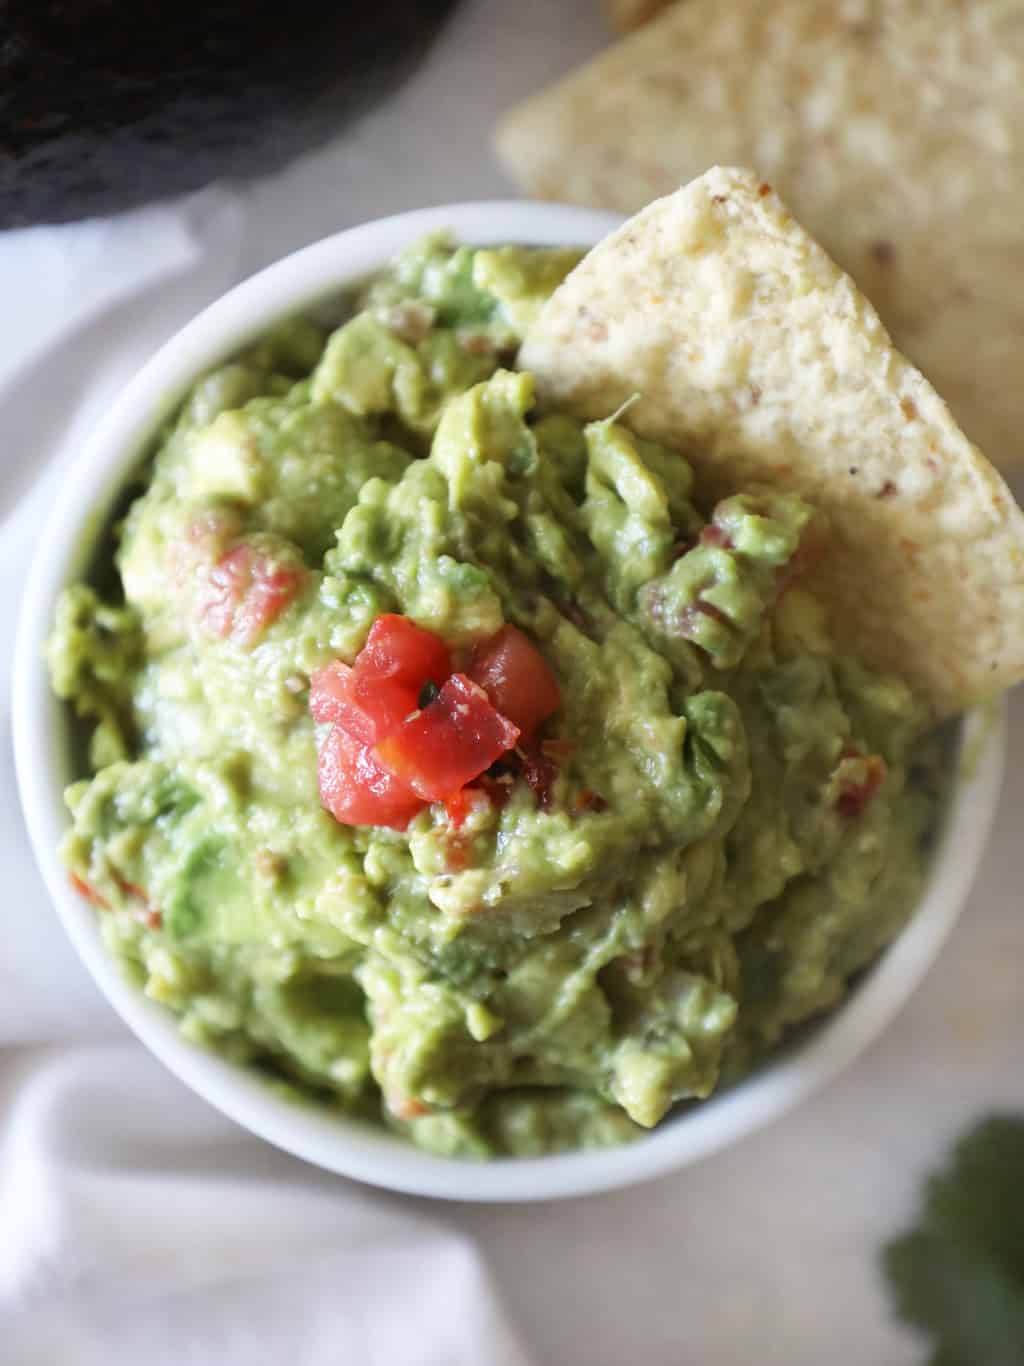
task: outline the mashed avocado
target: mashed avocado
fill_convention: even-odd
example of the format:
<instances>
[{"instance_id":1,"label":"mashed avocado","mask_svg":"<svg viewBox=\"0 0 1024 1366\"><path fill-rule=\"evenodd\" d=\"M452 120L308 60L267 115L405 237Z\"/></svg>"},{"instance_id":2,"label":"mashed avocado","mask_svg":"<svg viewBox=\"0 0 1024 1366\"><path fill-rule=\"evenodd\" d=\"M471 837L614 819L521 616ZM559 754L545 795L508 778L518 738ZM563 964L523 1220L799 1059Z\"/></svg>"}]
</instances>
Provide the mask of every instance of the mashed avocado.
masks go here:
<instances>
[{"instance_id":1,"label":"mashed avocado","mask_svg":"<svg viewBox=\"0 0 1024 1366\"><path fill-rule=\"evenodd\" d=\"M161 438L142 491L116 531L121 592L105 600L84 583L63 595L49 651L54 687L91 727L88 774L66 793L73 820L63 851L77 888L93 900L111 950L148 995L177 1013L183 1033L354 1114L378 1118L435 1152L482 1156L621 1142L750 1067L795 1024L837 1003L853 975L892 939L915 905L943 778L941 745L908 688L841 655L821 607L800 580L825 532L799 497L750 488L708 508L681 455L636 438L620 420L588 424L534 411L532 376L511 369L524 328L579 255L511 247L476 251L434 237L406 254L366 290L349 319L328 337L312 321L294 320L201 381ZM494 768L458 821L440 801L422 808L405 830L340 824L321 807L316 770L325 730L309 714L309 676L335 659L351 663L382 614L404 615L463 653L512 623L535 644L557 679L562 702L531 748Z\"/></svg>"}]
</instances>

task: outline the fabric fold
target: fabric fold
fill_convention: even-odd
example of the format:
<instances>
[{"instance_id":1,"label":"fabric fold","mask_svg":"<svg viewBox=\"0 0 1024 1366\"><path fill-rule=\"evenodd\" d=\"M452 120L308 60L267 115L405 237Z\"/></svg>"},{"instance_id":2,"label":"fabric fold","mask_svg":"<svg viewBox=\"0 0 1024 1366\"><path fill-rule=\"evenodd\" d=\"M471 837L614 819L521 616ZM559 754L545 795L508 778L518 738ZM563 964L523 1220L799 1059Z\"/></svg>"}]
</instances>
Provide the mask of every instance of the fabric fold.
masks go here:
<instances>
[{"instance_id":1,"label":"fabric fold","mask_svg":"<svg viewBox=\"0 0 1024 1366\"><path fill-rule=\"evenodd\" d=\"M131 1042L58 1052L31 1069L11 1099L0 1163L0 1311L8 1366L67 1360L82 1366L145 1362L149 1366L215 1361L320 1366L346 1361L417 1366L475 1366L485 1343L488 1366L527 1366L529 1360L508 1322L474 1239L443 1221L438 1207L370 1191L298 1163L246 1134L194 1096Z\"/></svg>"}]
</instances>

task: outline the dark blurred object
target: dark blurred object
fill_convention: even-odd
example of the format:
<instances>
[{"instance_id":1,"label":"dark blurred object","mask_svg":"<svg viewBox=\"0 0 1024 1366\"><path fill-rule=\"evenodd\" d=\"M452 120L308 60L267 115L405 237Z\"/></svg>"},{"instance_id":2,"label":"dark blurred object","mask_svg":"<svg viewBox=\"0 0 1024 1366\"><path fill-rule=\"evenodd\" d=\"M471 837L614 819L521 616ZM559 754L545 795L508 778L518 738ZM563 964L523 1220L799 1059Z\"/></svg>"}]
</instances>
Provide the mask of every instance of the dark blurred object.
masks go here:
<instances>
[{"instance_id":1,"label":"dark blurred object","mask_svg":"<svg viewBox=\"0 0 1024 1366\"><path fill-rule=\"evenodd\" d=\"M885 1248L884 1263L895 1305L901 1317L929 1339L931 1366L1020 1366L1024 1359L1024 1117L998 1114L981 1123L959 1141L947 1166L929 1178L915 1228Z\"/></svg>"},{"instance_id":2,"label":"dark blurred object","mask_svg":"<svg viewBox=\"0 0 1024 1366\"><path fill-rule=\"evenodd\" d=\"M193 190L221 175L247 176L271 170L335 132L345 119L378 100L413 69L456 0L332 0L291 0L287 3L205 3L189 0L0 0L0 228L107 214L152 199Z\"/></svg>"}]
</instances>

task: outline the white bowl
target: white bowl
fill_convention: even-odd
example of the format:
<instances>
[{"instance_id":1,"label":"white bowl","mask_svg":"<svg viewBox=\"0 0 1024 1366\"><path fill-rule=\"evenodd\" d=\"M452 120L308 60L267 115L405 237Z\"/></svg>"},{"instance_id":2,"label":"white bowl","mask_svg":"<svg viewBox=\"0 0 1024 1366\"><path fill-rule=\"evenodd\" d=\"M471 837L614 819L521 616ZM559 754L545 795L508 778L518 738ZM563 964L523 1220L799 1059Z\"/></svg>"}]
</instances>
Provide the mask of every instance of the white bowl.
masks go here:
<instances>
[{"instance_id":1,"label":"white bowl","mask_svg":"<svg viewBox=\"0 0 1024 1366\"><path fill-rule=\"evenodd\" d=\"M42 654L61 588L83 575L121 487L158 427L197 376L225 359L278 318L296 312L356 283L417 237L443 226L468 243L590 244L617 225L616 217L573 208L515 201L448 206L405 214L345 231L292 255L245 282L201 313L155 355L117 399L81 451L49 519L27 583L16 648L13 720L17 772L22 803L38 863L65 928L98 986L134 1032L174 1074L229 1117L281 1148L332 1171L395 1190L458 1200L522 1201L572 1196L614 1188L654 1177L712 1153L782 1114L837 1073L881 1032L923 977L960 912L980 859L998 798L1005 745L1005 712L972 713L964 722L962 772L922 902L913 920L840 1009L752 1078L723 1095L666 1121L648 1136L623 1148L483 1163L428 1155L384 1131L283 1100L254 1075L180 1038L173 1017L127 982L100 940L95 912L72 889L55 851L68 822L61 792L71 778L68 710L52 696Z\"/></svg>"}]
</instances>

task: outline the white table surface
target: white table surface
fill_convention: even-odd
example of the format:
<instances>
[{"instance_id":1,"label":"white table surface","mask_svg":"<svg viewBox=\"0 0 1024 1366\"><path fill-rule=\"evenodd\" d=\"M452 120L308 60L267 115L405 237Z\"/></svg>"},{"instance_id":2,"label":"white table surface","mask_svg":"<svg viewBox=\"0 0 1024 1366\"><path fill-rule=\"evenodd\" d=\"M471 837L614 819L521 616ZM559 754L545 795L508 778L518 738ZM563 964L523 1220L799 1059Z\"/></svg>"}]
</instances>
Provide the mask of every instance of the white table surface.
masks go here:
<instances>
[{"instance_id":1,"label":"white table surface","mask_svg":"<svg viewBox=\"0 0 1024 1366\"><path fill-rule=\"evenodd\" d=\"M447 1281L437 1283L475 1347L416 1344L374 1328L380 1362L457 1361L653 1366L821 1366L911 1366L921 1352L890 1319L876 1268L876 1250L909 1216L920 1179L956 1133L989 1107L1024 1105L1018 1026L1024 1007L1024 915L1019 911L1024 862L1018 815L1024 798L1024 698L1013 699L1007 786L989 854L965 915L929 979L882 1041L837 1082L782 1123L689 1170L632 1191L566 1203L512 1208L443 1206L362 1191L273 1153L210 1113L144 1056L97 994L64 939L36 875L18 814L10 754L8 681L15 607L28 555L45 531L46 489L91 413L115 384L199 304L273 257L342 226L403 208L513 193L491 157L489 138L498 112L599 47L606 37L596 0L468 0L419 73L401 93L328 146L264 184L203 195L186 208L207 247L198 263L172 231L163 245L187 265L188 288L160 287L110 299L82 298L73 339L35 299L61 298L68 231L0 237L0 293L31 258L38 273L17 317L0 326L7 380L0 387L0 517L0 693L5 720L0 748L4 941L0 962L0 1291L6 1269L37 1296L48 1276L25 1272L44 1223L28 1191L41 1077L118 1076L125 1094L150 1094L192 1138L191 1156L148 1157L164 1179L132 1197L147 1219L175 1229L182 1181L256 1180L267 1208L287 1189L295 1246L320 1247L334 1209L370 1244L380 1235L384 1270L411 1305L426 1283L406 1228L443 1234L459 1252ZM26 1327L24 1293L0 1301L15 1327L13 1366L55 1360L163 1362L131 1306L109 1278L129 1275L135 1254L127 1219L118 1240L88 1216L109 1186L75 1186L75 1251L104 1283L104 1309L91 1314L87 1331L98 1355L89 1355L59 1295ZM56 1130L76 1136L76 1172L123 1168L124 1151L113 1152L96 1092L64 1087ZM236 1359L212 1327L206 1336L163 1309L159 1327L168 1360L201 1363ZM100 261L112 244L144 277L151 218L134 214L94 240ZM261 1324L267 1309L214 1278L204 1286L234 1323ZM316 1301L350 1324L355 1309L328 1262L317 1261L308 1274L325 1276ZM99 327L133 336L135 347L92 384ZM285 1355L248 1348L247 1361L334 1362L327 1336ZM94 248L88 227L73 240L80 259ZM492 1307L473 1328L466 1298ZM183 1254L172 1232L162 1244L178 1268Z\"/></svg>"}]
</instances>

